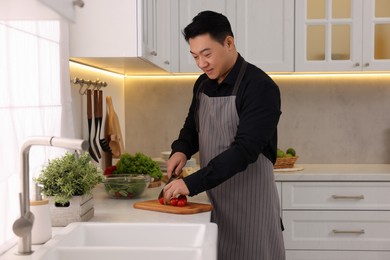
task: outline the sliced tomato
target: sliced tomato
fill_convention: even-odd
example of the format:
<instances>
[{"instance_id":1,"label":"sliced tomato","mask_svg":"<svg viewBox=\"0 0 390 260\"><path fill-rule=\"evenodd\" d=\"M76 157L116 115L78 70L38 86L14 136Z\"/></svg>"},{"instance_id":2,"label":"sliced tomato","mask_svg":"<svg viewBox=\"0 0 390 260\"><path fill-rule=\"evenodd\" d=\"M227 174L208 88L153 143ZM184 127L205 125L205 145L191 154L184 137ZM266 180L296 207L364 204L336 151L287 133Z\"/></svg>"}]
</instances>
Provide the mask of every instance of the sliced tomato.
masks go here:
<instances>
[{"instance_id":1,"label":"sliced tomato","mask_svg":"<svg viewBox=\"0 0 390 260\"><path fill-rule=\"evenodd\" d=\"M183 207L187 205L187 201L182 199L183 200L178 200L177 205L179 207Z\"/></svg>"},{"instance_id":2,"label":"sliced tomato","mask_svg":"<svg viewBox=\"0 0 390 260\"><path fill-rule=\"evenodd\" d=\"M178 198L173 198L170 200L170 204L173 206L177 206L178 200Z\"/></svg>"},{"instance_id":3,"label":"sliced tomato","mask_svg":"<svg viewBox=\"0 0 390 260\"><path fill-rule=\"evenodd\" d=\"M187 203L187 197L184 195L179 195L178 200L185 200Z\"/></svg>"},{"instance_id":4,"label":"sliced tomato","mask_svg":"<svg viewBox=\"0 0 390 260\"><path fill-rule=\"evenodd\" d=\"M159 199L159 203L163 205L165 204L164 201L164 197L162 197Z\"/></svg>"}]
</instances>

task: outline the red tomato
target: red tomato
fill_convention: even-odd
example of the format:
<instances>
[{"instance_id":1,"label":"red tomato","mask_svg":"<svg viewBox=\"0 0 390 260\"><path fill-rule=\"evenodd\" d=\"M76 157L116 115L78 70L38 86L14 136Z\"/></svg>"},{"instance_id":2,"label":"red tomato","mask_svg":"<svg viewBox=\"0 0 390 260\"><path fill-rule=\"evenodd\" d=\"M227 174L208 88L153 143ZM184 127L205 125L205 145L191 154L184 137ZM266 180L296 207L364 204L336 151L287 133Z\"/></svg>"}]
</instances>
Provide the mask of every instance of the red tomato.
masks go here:
<instances>
[{"instance_id":1,"label":"red tomato","mask_svg":"<svg viewBox=\"0 0 390 260\"><path fill-rule=\"evenodd\" d=\"M178 200L185 200L187 203L187 197L184 195L179 195Z\"/></svg>"},{"instance_id":2,"label":"red tomato","mask_svg":"<svg viewBox=\"0 0 390 260\"><path fill-rule=\"evenodd\" d=\"M173 206L177 206L178 200L178 198L172 198L170 202L171 205Z\"/></svg>"},{"instance_id":3,"label":"red tomato","mask_svg":"<svg viewBox=\"0 0 390 260\"><path fill-rule=\"evenodd\" d=\"M161 197L159 200L160 204L165 205L164 201L164 197Z\"/></svg>"},{"instance_id":4,"label":"red tomato","mask_svg":"<svg viewBox=\"0 0 390 260\"><path fill-rule=\"evenodd\" d=\"M177 205L179 207L183 207L187 205L187 201L182 199L183 200L178 200Z\"/></svg>"}]
</instances>

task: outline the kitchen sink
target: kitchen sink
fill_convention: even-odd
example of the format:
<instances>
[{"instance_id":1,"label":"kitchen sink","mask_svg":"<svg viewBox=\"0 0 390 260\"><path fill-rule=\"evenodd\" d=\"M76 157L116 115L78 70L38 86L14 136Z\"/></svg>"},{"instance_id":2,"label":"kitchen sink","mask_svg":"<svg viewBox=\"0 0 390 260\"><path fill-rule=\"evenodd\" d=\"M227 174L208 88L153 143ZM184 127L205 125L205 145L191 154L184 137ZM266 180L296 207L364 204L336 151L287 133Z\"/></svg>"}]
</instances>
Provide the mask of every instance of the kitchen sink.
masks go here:
<instances>
[{"instance_id":1,"label":"kitchen sink","mask_svg":"<svg viewBox=\"0 0 390 260\"><path fill-rule=\"evenodd\" d=\"M79 222L70 224L33 254L33 260L61 260L70 259L74 260L81 259L86 260L135 259L152 260L159 259L180 260L184 259L189 260L209 260L216 259L217 231L217 226L213 223L108 223Z\"/></svg>"}]
</instances>

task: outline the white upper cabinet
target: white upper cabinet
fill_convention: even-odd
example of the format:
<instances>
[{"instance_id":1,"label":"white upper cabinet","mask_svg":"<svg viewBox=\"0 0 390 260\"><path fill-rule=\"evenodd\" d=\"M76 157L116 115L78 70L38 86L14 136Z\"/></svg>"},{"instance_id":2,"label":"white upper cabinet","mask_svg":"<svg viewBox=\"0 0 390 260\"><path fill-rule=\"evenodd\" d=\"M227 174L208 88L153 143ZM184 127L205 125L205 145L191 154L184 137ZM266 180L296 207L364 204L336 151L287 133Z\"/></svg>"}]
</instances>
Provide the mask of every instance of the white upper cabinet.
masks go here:
<instances>
[{"instance_id":1,"label":"white upper cabinet","mask_svg":"<svg viewBox=\"0 0 390 260\"><path fill-rule=\"evenodd\" d=\"M177 56L179 40L178 13L178 0L163 1L159 0L143 0L139 2L143 11L141 12L142 18L142 41L141 56L156 65L170 72L178 72L179 57Z\"/></svg>"},{"instance_id":2,"label":"white upper cabinet","mask_svg":"<svg viewBox=\"0 0 390 260\"><path fill-rule=\"evenodd\" d=\"M365 70L369 71L384 70L389 70L390 60L390 1L383 0L296 0L295 47L295 71L360 71Z\"/></svg>"},{"instance_id":3,"label":"white upper cabinet","mask_svg":"<svg viewBox=\"0 0 390 260\"><path fill-rule=\"evenodd\" d=\"M198 1L184 0L180 0L179 3L180 14L179 21L180 30L183 30L199 12L206 10L211 10L224 14L230 21L235 38L236 46L241 55L248 61L268 72L289 72L293 71L294 31L294 2L290 0L224 0L210 1L204 0ZM192 56L190 53L188 44L180 34L180 72L199 72L200 70L196 65Z\"/></svg>"},{"instance_id":4,"label":"white upper cabinet","mask_svg":"<svg viewBox=\"0 0 390 260\"><path fill-rule=\"evenodd\" d=\"M241 0L237 5L237 29L235 33L236 44L239 52L249 62L254 64L265 71L270 72L290 72L294 71L294 1L288 0Z\"/></svg>"},{"instance_id":5,"label":"white upper cabinet","mask_svg":"<svg viewBox=\"0 0 390 260\"><path fill-rule=\"evenodd\" d=\"M137 19L137 0L83 0L85 3L84 7L76 9L77 22L70 25L70 56L73 57L129 57L137 57L138 53L137 34L138 34Z\"/></svg>"},{"instance_id":6,"label":"white upper cabinet","mask_svg":"<svg viewBox=\"0 0 390 260\"><path fill-rule=\"evenodd\" d=\"M371 1L363 0L363 55L362 64L364 70L377 71L390 71L390 0L369 0Z\"/></svg>"},{"instance_id":7,"label":"white upper cabinet","mask_svg":"<svg viewBox=\"0 0 390 260\"><path fill-rule=\"evenodd\" d=\"M50 0L38 0L43 3L59 14L63 17L67 19L68 21L75 22L76 20L75 12L75 8L78 7L82 8L84 5L84 1L82 0L64 0L60 1Z\"/></svg>"}]
</instances>

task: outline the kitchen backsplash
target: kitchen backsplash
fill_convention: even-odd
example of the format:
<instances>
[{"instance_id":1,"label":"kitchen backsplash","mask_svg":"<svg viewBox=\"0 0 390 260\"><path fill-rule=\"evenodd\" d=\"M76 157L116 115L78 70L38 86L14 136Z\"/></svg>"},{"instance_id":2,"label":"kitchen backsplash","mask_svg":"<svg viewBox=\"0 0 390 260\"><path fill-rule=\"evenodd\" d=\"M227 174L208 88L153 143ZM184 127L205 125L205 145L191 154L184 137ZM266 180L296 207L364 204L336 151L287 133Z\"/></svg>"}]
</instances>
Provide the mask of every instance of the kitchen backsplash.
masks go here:
<instances>
[{"instance_id":1,"label":"kitchen backsplash","mask_svg":"<svg viewBox=\"0 0 390 260\"><path fill-rule=\"evenodd\" d=\"M278 75L272 76L280 88L282 100L282 114L278 128L279 142L278 146L283 149L294 147L300 157L297 163L390 163L390 75L337 74L335 75ZM131 153L142 152L152 157L159 157L161 151L170 150L170 144L177 136L187 114L192 95L192 88L197 76L179 76L127 77L122 81L112 75L112 80L100 76L101 80L116 82L109 87L114 99L118 99L118 115L123 118L122 130L125 134L125 141L126 151ZM71 67L71 76L83 77L86 72ZM91 76L100 77L96 74L87 73ZM122 103L125 111L120 111Z\"/></svg>"}]
</instances>

